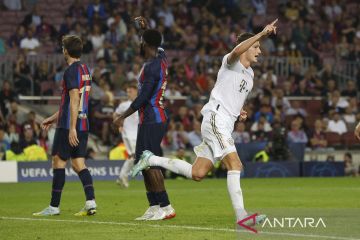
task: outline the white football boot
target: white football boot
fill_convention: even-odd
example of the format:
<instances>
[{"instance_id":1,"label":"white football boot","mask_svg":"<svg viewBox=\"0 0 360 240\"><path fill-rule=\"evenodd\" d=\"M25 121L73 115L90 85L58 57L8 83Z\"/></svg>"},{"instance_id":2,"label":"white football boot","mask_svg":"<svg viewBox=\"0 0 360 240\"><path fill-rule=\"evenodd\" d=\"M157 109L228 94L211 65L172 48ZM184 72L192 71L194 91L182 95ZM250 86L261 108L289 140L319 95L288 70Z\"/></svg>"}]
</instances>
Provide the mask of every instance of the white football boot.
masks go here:
<instances>
[{"instance_id":1,"label":"white football boot","mask_svg":"<svg viewBox=\"0 0 360 240\"><path fill-rule=\"evenodd\" d=\"M135 220L139 221L146 220L147 220L153 217L156 212L160 209L160 206L158 205L153 205L155 206L150 206L143 215L143 216L136 218Z\"/></svg>"},{"instance_id":2,"label":"white football boot","mask_svg":"<svg viewBox=\"0 0 360 240\"><path fill-rule=\"evenodd\" d=\"M147 220L149 220L153 221L160 220L164 220L174 218L176 216L175 209L170 205L168 205L168 206L160 208L159 209L152 217Z\"/></svg>"}]
</instances>

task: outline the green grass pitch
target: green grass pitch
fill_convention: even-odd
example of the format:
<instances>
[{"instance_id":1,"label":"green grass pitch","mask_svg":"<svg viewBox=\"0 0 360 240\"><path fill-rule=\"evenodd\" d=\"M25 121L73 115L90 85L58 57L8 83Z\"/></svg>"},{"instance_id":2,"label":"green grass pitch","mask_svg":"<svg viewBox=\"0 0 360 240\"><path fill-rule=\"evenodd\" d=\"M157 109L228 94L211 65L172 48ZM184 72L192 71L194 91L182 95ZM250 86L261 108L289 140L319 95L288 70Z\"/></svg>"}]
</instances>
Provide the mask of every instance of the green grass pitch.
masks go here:
<instances>
[{"instance_id":1,"label":"green grass pitch","mask_svg":"<svg viewBox=\"0 0 360 240\"><path fill-rule=\"evenodd\" d=\"M256 226L259 233L255 234L245 230L236 231L234 216L226 186L226 179L207 179L200 183L184 180L167 180L166 184L170 199L177 213L177 217L171 220L151 222L140 222L132 220L142 214L147 208L143 183L139 181L131 181L130 189L121 189L113 182L95 182L96 197L98 206L98 214L91 217L76 217L72 215L84 205L84 194L80 182L66 182L62 198L60 216L41 218L32 217L31 213L40 210L49 204L51 183L28 183L0 184L0 240L29 239L44 240L67 239L105 240L110 239L169 239L173 240L182 239L200 239L205 240L222 239L337 239L341 240L360 239L360 178L285 178L283 179L242 179L241 183L244 196L245 205L248 211L254 213L258 212L267 214L270 220L289 217L302 219L309 217L317 219L322 218L327 228L321 225L316 228L284 225L284 227Z\"/></svg>"}]
</instances>

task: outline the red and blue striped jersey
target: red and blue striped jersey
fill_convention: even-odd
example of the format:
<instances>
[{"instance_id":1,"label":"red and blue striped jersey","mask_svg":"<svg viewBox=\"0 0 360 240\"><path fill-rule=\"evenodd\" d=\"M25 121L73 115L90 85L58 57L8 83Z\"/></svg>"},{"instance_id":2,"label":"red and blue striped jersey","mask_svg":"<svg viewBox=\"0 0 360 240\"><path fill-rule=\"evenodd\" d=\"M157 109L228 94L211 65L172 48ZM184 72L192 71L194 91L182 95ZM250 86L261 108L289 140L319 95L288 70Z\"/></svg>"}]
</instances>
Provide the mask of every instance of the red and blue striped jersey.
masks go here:
<instances>
[{"instance_id":1,"label":"red and blue striped jersey","mask_svg":"<svg viewBox=\"0 0 360 240\"><path fill-rule=\"evenodd\" d=\"M164 93L166 88L167 82L167 65L167 61L165 53L163 49L159 48L157 57L145 62L142 68L138 78L138 96L131 105L132 109L139 112L139 124L163 123L167 122L167 116L164 107L163 103Z\"/></svg>"},{"instance_id":2,"label":"red and blue striped jersey","mask_svg":"<svg viewBox=\"0 0 360 240\"><path fill-rule=\"evenodd\" d=\"M92 78L88 67L84 64L79 61L77 61L68 66L64 73L63 77L62 86L62 93L57 126L59 128L69 129L70 125L70 98L69 91L72 89L79 89L80 102L78 112L78 116L76 128L79 131L88 131L89 129L88 111L89 97L91 86Z\"/></svg>"}]
</instances>

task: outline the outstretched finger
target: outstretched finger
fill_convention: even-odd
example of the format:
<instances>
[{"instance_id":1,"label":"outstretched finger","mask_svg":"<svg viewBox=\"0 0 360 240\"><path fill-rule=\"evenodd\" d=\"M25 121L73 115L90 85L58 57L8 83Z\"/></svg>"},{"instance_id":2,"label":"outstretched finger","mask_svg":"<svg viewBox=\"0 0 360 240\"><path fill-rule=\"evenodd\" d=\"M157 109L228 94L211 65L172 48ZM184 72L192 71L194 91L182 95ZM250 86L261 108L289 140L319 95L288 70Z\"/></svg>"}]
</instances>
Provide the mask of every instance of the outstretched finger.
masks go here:
<instances>
[{"instance_id":1,"label":"outstretched finger","mask_svg":"<svg viewBox=\"0 0 360 240\"><path fill-rule=\"evenodd\" d=\"M76 146L79 144L79 141L76 135L74 138L75 147Z\"/></svg>"},{"instance_id":2,"label":"outstretched finger","mask_svg":"<svg viewBox=\"0 0 360 240\"><path fill-rule=\"evenodd\" d=\"M78 141L77 137L73 136L75 137L71 137L70 144L72 147L76 147L78 145Z\"/></svg>"},{"instance_id":3,"label":"outstretched finger","mask_svg":"<svg viewBox=\"0 0 360 240\"><path fill-rule=\"evenodd\" d=\"M274 25L278 20L278 18L274 20L270 25Z\"/></svg>"}]
</instances>

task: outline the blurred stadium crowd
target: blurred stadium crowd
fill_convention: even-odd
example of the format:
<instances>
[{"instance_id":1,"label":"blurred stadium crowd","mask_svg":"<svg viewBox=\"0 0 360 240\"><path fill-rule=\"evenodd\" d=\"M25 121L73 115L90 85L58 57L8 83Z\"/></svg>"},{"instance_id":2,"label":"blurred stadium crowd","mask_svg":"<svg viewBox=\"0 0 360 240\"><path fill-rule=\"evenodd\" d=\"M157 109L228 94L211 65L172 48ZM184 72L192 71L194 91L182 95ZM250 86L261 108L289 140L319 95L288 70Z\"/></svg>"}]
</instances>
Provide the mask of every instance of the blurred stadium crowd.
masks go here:
<instances>
[{"instance_id":1,"label":"blurred stadium crowd","mask_svg":"<svg viewBox=\"0 0 360 240\"><path fill-rule=\"evenodd\" d=\"M3 0L2 19L16 18L10 29L0 25L0 55L16 55L12 79L4 79L0 94L1 104L0 120L3 126L0 134L1 152L13 141L17 141L26 135L24 120L16 116L16 94L33 95L60 95L60 82L66 63L57 66L43 59L30 67L28 59L38 55L61 53L60 38L66 34L80 35L84 42L85 61L92 58L93 64L92 74L94 82L92 93L93 131L105 145L113 145L117 138L110 128L111 117L120 97L125 96L126 84L136 80L143 61L138 55L139 38L132 24L132 17L142 15L147 18L151 27L163 32L163 46L169 55L169 74L166 94L168 98L169 130L163 146L168 150L189 149L201 142L200 128L201 118L200 111L216 81L216 76L223 56L233 48L237 34L247 31L256 32L269 22L279 17L279 33L262 42L263 61L253 68L255 73L254 89L246 106L249 117L246 122L236 124L233 135L235 143L266 142L279 143L283 141L291 143L301 143L312 149L322 149L339 146L348 147L355 144L352 131L360 118L357 95L360 84L360 70L356 78L340 82L334 71L334 62L347 61L355 62L360 60L360 3L355 0L296 0L292 1L280 0L205 0L191 1L163 0L92 1L60 0L55 2L43 0ZM276 65L271 60L275 57L286 59L288 75L277 75L275 71ZM43 142L45 134L32 124L35 139ZM305 59L311 59L309 66L305 68L302 64ZM264 151L275 147L267 144Z\"/></svg>"}]
</instances>

